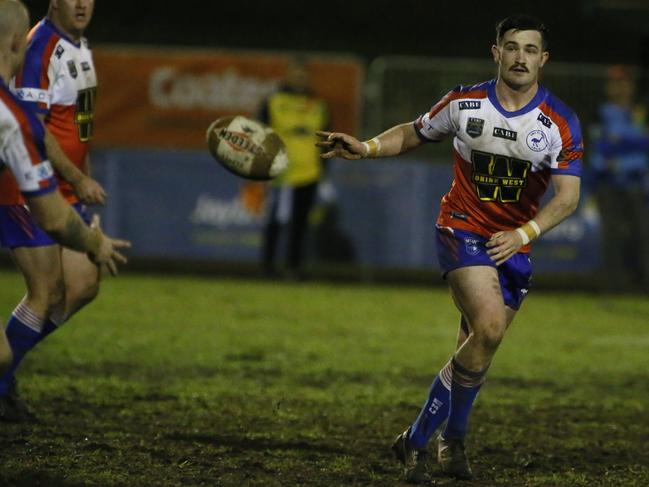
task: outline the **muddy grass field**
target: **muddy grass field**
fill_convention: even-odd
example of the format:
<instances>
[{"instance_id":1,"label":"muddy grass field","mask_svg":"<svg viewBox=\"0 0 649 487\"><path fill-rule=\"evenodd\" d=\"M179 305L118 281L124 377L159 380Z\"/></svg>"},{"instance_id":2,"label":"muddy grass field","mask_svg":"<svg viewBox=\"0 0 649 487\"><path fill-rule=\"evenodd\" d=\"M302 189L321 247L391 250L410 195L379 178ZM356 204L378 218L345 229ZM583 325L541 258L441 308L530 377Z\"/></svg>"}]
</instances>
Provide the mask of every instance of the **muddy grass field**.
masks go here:
<instances>
[{"instance_id":1,"label":"muddy grass field","mask_svg":"<svg viewBox=\"0 0 649 487\"><path fill-rule=\"evenodd\" d=\"M21 394L38 417L36 424L0 424L0 486L177 486L399 486L400 469L388 450L393 438L415 418L432 379L452 351L458 316L442 288L375 287L309 283L295 284L213 279L125 275L105 282L100 299L30 353L18 375ZM478 480L458 483L440 477L432 464L433 486L649 486L649 303L648 299L532 292L500 349L474 410L467 447ZM0 310L5 320L21 294L23 285L16 273L0 272Z\"/></svg>"}]
</instances>

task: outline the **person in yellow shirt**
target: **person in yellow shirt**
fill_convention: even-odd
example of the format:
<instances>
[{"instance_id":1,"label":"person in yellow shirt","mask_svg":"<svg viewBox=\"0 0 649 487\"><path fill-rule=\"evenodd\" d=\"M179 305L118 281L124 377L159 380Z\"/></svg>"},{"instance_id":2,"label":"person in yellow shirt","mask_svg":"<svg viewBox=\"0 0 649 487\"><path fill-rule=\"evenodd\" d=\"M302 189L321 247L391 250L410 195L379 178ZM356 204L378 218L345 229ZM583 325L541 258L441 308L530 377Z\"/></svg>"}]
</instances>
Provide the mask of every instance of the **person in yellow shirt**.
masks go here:
<instances>
[{"instance_id":1,"label":"person in yellow shirt","mask_svg":"<svg viewBox=\"0 0 649 487\"><path fill-rule=\"evenodd\" d=\"M320 156L320 149L316 147L317 137L315 133L328 127L328 111L326 102L311 93L309 73L305 61L301 59L294 59L289 63L284 81L278 90L264 101L259 116L260 120L273 128L284 141L289 159L288 169L273 183L268 200L268 216L264 234L262 261L265 272L271 276L277 274L276 262L277 244L282 229L288 229L288 242L286 260L287 274L292 277L302 277L302 262L304 242L308 227L308 216L316 196L318 183L323 174L323 165Z\"/></svg>"}]
</instances>

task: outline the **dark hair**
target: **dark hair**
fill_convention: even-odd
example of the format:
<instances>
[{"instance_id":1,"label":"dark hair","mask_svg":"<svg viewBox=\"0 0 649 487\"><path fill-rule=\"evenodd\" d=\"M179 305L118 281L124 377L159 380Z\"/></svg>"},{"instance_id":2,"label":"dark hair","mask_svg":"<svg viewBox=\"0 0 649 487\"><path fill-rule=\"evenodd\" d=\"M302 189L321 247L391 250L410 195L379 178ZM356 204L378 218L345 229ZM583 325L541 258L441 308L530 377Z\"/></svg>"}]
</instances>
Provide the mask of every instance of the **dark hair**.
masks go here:
<instances>
[{"instance_id":1,"label":"dark hair","mask_svg":"<svg viewBox=\"0 0 649 487\"><path fill-rule=\"evenodd\" d=\"M499 22L496 26L496 41L499 45L503 37L506 32L512 29L519 31L524 30L533 30L537 31L541 34L542 42L542 48L545 52L548 48L549 42L549 30L540 20L532 16L524 14L517 14L508 17Z\"/></svg>"}]
</instances>

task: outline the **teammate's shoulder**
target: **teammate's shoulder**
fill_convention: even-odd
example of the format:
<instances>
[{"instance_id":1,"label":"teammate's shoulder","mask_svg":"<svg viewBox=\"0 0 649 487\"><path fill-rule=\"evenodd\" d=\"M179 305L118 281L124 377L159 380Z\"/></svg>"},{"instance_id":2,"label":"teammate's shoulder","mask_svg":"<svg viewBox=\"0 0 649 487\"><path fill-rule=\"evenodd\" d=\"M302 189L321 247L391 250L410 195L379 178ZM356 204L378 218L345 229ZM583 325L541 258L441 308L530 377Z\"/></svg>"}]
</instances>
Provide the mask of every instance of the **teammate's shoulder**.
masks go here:
<instances>
[{"instance_id":1,"label":"teammate's shoulder","mask_svg":"<svg viewBox=\"0 0 649 487\"><path fill-rule=\"evenodd\" d=\"M556 95L546 89L546 95L542 103L540 104L539 109L547 116L552 119L555 118L563 119L568 122L578 121L578 117L575 111Z\"/></svg>"},{"instance_id":2,"label":"teammate's shoulder","mask_svg":"<svg viewBox=\"0 0 649 487\"><path fill-rule=\"evenodd\" d=\"M26 56L32 55L42 55L47 48L58 41L61 37L60 35L51 23L47 19L43 19L33 27L28 36L29 42L27 49Z\"/></svg>"},{"instance_id":3,"label":"teammate's shoulder","mask_svg":"<svg viewBox=\"0 0 649 487\"><path fill-rule=\"evenodd\" d=\"M30 122L31 118L35 117L31 109L10 90L4 83L0 83L0 102L12 116L7 119L3 116L3 125L8 123L16 128L20 126L27 126Z\"/></svg>"}]
</instances>

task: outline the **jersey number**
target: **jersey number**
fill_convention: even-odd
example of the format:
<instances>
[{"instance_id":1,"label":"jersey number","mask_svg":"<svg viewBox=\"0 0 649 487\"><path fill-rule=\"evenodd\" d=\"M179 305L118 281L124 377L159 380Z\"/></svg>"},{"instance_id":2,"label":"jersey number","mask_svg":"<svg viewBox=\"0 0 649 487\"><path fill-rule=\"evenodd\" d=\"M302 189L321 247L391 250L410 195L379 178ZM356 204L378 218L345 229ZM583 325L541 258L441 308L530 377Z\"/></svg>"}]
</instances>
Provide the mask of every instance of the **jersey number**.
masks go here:
<instances>
[{"instance_id":1,"label":"jersey number","mask_svg":"<svg viewBox=\"0 0 649 487\"><path fill-rule=\"evenodd\" d=\"M527 184L527 175L531 166L531 162L500 155L496 155L478 151L473 151L471 156L473 167L472 180L475 185L479 199L483 201L497 201L503 203L514 203L519 201L522 190Z\"/></svg>"},{"instance_id":2,"label":"jersey number","mask_svg":"<svg viewBox=\"0 0 649 487\"><path fill-rule=\"evenodd\" d=\"M79 91L76 105L75 122L78 128L79 138L81 142L87 142L92 138L96 88L90 88Z\"/></svg>"}]
</instances>

